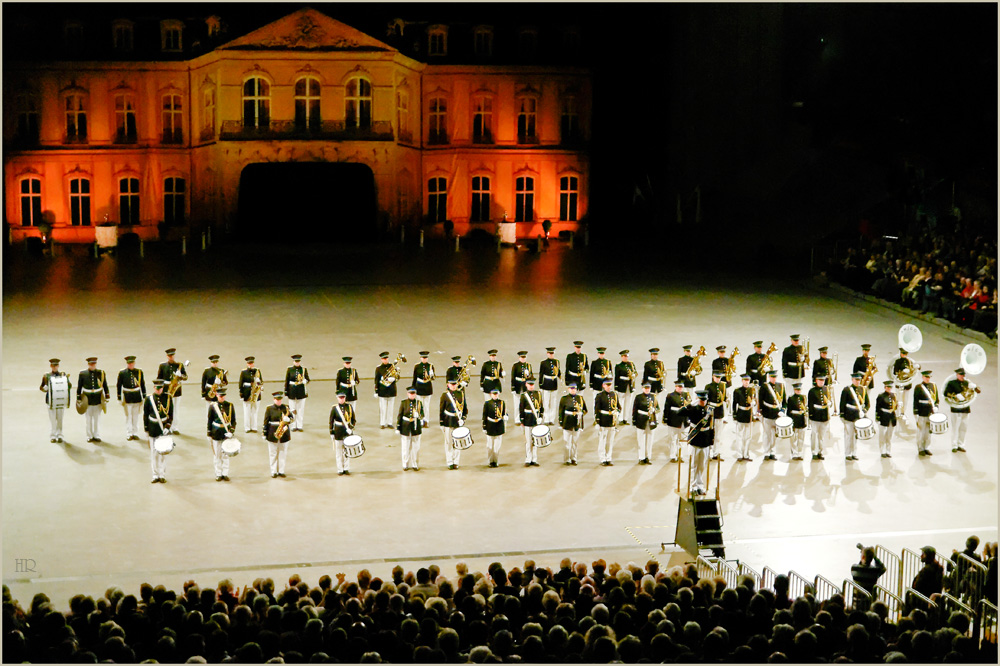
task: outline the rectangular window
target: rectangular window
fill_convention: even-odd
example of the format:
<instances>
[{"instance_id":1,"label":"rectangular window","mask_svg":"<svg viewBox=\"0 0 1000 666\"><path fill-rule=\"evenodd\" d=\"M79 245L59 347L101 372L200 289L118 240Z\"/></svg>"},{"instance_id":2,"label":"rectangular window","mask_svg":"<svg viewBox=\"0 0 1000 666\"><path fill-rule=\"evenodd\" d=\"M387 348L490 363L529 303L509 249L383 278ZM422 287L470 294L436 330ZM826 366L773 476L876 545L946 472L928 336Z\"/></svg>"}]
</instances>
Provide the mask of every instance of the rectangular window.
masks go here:
<instances>
[{"instance_id":1,"label":"rectangular window","mask_svg":"<svg viewBox=\"0 0 1000 666\"><path fill-rule=\"evenodd\" d=\"M296 80L294 91L295 115L295 124L297 129L304 130L320 130L320 87L319 80L313 77L304 77Z\"/></svg>"},{"instance_id":2,"label":"rectangular window","mask_svg":"<svg viewBox=\"0 0 1000 666\"><path fill-rule=\"evenodd\" d=\"M518 177L516 180L516 203L515 222L529 222L534 220L533 211L534 179L531 177Z\"/></svg>"},{"instance_id":3,"label":"rectangular window","mask_svg":"<svg viewBox=\"0 0 1000 666\"><path fill-rule=\"evenodd\" d=\"M161 47L164 52L178 52L182 50L182 28L183 24L178 21L165 21L161 23Z\"/></svg>"},{"instance_id":4,"label":"rectangular window","mask_svg":"<svg viewBox=\"0 0 1000 666\"><path fill-rule=\"evenodd\" d=\"M489 177L481 177L477 176L472 178L472 207L470 220L474 222L484 222L490 220L490 181Z\"/></svg>"},{"instance_id":5,"label":"rectangular window","mask_svg":"<svg viewBox=\"0 0 1000 666\"><path fill-rule=\"evenodd\" d=\"M493 143L492 130L492 119L493 111L492 106L493 98L486 96L482 96L475 99L475 111L473 121L473 143Z\"/></svg>"},{"instance_id":6,"label":"rectangular window","mask_svg":"<svg viewBox=\"0 0 1000 666\"><path fill-rule=\"evenodd\" d=\"M83 96L79 95L70 95L65 98L66 128L66 143L81 143L86 142L87 134L87 122L85 102Z\"/></svg>"},{"instance_id":7,"label":"rectangular window","mask_svg":"<svg viewBox=\"0 0 1000 666\"><path fill-rule=\"evenodd\" d=\"M435 56L441 56L446 55L446 33L442 30L435 30L429 33L429 38L428 55Z\"/></svg>"},{"instance_id":8,"label":"rectangular window","mask_svg":"<svg viewBox=\"0 0 1000 666\"><path fill-rule=\"evenodd\" d=\"M578 188L578 181L577 177L568 176L560 178L560 221L577 221Z\"/></svg>"},{"instance_id":9,"label":"rectangular window","mask_svg":"<svg viewBox=\"0 0 1000 666\"><path fill-rule=\"evenodd\" d=\"M537 143L536 128L536 114L537 100L532 97L520 97L518 103L518 116L517 123L519 143Z\"/></svg>"},{"instance_id":10,"label":"rectangular window","mask_svg":"<svg viewBox=\"0 0 1000 666\"><path fill-rule=\"evenodd\" d=\"M40 118L37 106L37 99L32 95L24 95L18 99L18 119L17 136L19 140L32 144L37 143L40 135L39 130L39 122Z\"/></svg>"},{"instance_id":11,"label":"rectangular window","mask_svg":"<svg viewBox=\"0 0 1000 666\"><path fill-rule=\"evenodd\" d=\"M398 136L400 140L408 142L412 140L412 135L409 126L408 95L406 92L398 91L396 99L397 103L397 122Z\"/></svg>"},{"instance_id":12,"label":"rectangular window","mask_svg":"<svg viewBox=\"0 0 1000 666\"><path fill-rule=\"evenodd\" d=\"M174 225L183 224L185 219L185 190L186 184L184 179L180 178L166 178L164 182L164 220L167 224Z\"/></svg>"},{"instance_id":13,"label":"rectangular window","mask_svg":"<svg viewBox=\"0 0 1000 666\"><path fill-rule=\"evenodd\" d=\"M345 119L347 127L354 128L369 129L371 125L372 95L371 83L367 79L355 78L349 81L346 87L346 100Z\"/></svg>"},{"instance_id":14,"label":"rectangular window","mask_svg":"<svg viewBox=\"0 0 1000 666\"><path fill-rule=\"evenodd\" d=\"M474 37L474 54L481 57L489 57L492 53L492 41L493 35L491 30L481 29L475 32Z\"/></svg>"},{"instance_id":15,"label":"rectangular window","mask_svg":"<svg viewBox=\"0 0 1000 666\"><path fill-rule=\"evenodd\" d=\"M121 94L115 96L115 114L116 126L115 143L134 143L137 139L137 130L134 98L130 95L126 94Z\"/></svg>"},{"instance_id":16,"label":"rectangular window","mask_svg":"<svg viewBox=\"0 0 1000 666\"><path fill-rule=\"evenodd\" d=\"M431 222L444 222L447 218L447 186L446 179L442 177L432 178L428 180L428 214Z\"/></svg>"},{"instance_id":17,"label":"rectangular window","mask_svg":"<svg viewBox=\"0 0 1000 666\"><path fill-rule=\"evenodd\" d=\"M562 98L560 122L560 133L561 141L565 143L575 141L580 138L576 101L575 96L566 96Z\"/></svg>"},{"instance_id":18,"label":"rectangular window","mask_svg":"<svg viewBox=\"0 0 1000 666\"><path fill-rule=\"evenodd\" d=\"M140 220L139 207L140 203L139 190L139 180L135 178L123 178L118 182L120 183L119 194L119 224L124 225L140 225Z\"/></svg>"},{"instance_id":19,"label":"rectangular window","mask_svg":"<svg viewBox=\"0 0 1000 666\"><path fill-rule=\"evenodd\" d=\"M21 181L20 188L21 218L21 224L25 226L37 226L41 224L42 220L41 197L41 180L36 178L27 178Z\"/></svg>"},{"instance_id":20,"label":"rectangular window","mask_svg":"<svg viewBox=\"0 0 1000 666\"><path fill-rule=\"evenodd\" d=\"M118 23L113 26L113 48L116 52L123 53L127 53L133 51L133 25L125 23Z\"/></svg>"},{"instance_id":21,"label":"rectangular window","mask_svg":"<svg viewBox=\"0 0 1000 666\"><path fill-rule=\"evenodd\" d=\"M448 139L446 131L447 109L447 103L445 98L441 97L435 97L430 100L429 122L430 124L429 139L429 143L434 144L444 144L448 143Z\"/></svg>"},{"instance_id":22,"label":"rectangular window","mask_svg":"<svg viewBox=\"0 0 1000 666\"><path fill-rule=\"evenodd\" d=\"M202 139L210 139L214 137L215 125L215 88L209 88L204 91L203 96L203 112Z\"/></svg>"},{"instance_id":23,"label":"rectangular window","mask_svg":"<svg viewBox=\"0 0 1000 666\"><path fill-rule=\"evenodd\" d=\"M182 103L180 95L173 94L163 95L162 118L162 129L163 131L162 142L166 144L178 144L183 143L182 112Z\"/></svg>"},{"instance_id":24,"label":"rectangular window","mask_svg":"<svg viewBox=\"0 0 1000 666\"><path fill-rule=\"evenodd\" d=\"M70 180L70 201L71 223L74 226L90 226L91 222L90 187L89 179L80 178Z\"/></svg>"}]
</instances>

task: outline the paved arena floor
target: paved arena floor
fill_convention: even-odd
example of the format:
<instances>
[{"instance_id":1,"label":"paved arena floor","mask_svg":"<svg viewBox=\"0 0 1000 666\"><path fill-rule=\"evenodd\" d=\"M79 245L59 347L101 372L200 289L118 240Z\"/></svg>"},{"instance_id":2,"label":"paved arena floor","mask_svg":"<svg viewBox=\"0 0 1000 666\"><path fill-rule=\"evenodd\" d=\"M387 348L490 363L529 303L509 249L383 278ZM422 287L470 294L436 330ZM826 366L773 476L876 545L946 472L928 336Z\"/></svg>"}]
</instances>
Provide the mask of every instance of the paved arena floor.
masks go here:
<instances>
[{"instance_id":1,"label":"paved arena floor","mask_svg":"<svg viewBox=\"0 0 1000 666\"><path fill-rule=\"evenodd\" d=\"M453 354L474 354L481 363L492 346L508 370L523 347L535 369L550 344L562 360L579 338L592 359L595 346L629 350L640 368L649 347L660 346L669 371L683 344L740 346L739 369L757 338L785 347L792 332L810 337L813 352L824 344L839 353L839 375L846 378L861 343L870 342L883 370L896 350L897 329L909 320L890 310L817 290L803 280L784 279L780 272L699 273L662 269L656 274L608 263L613 252L594 243L586 250L555 247L543 255L514 250L362 249L229 247L183 256L152 247L144 260L128 254L96 260L65 249L58 257L5 256L3 314L3 578L23 604L41 590L63 606L74 593L100 594L113 583L133 593L142 580L178 588L186 578L213 585L225 575L244 585L263 573L282 580L294 572L313 583L321 574L367 567L384 578L396 561L409 568L436 561L449 574L458 559L480 568L494 560L520 566L526 558L555 567L562 557L642 562L652 556L672 565L692 558L660 543L674 539L678 466L669 464L658 442L652 466L637 466L634 429L623 427L615 444L613 468L597 465L597 432L590 426L582 438L580 466L563 467L561 436L539 455L539 468L524 469L521 434L505 436L498 470L488 468L481 430L458 471L447 471L437 420L421 439L420 472L401 472L399 437L378 428L372 379L380 350L405 353L411 369L419 349L428 349L441 377ZM931 458L917 458L913 427L898 432L891 460L879 458L876 439L860 445L858 463L845 463L839 421L825 461L791 462L786 443L777 462L761 463L758 430L752 463L735 463L732 426L723 437L721 479L727 559L841 581L857 557L856 542L880 543L895 551L931 544L948 554L974 532L983 540L997 540L997 347L986 344L989 366L974 380L984 390L973 406L966 454L951 454L950 435L934 436ZM216 483L204 430L206 410L194 384L186 386L178 420L179 446L167 459L167 485L151 484L146 442L125 442L123 410L113 402L101 422L102 444L85 443L83 416L67 410L64 445L50 443L40 378L55 355L73 380L93 354L112 382L128 353L151 378L169 347L176 347L196 379L214 352L234 381L252 353L271 390L282 379L291 354L300 353L312 377L304 431L292 437L287 479L270 479L263 441L249 434L231 466L231 483ZM343 355L352 355L366 385L357 408L366 450L347 477L337 477L327 423ZM913 356L942 387L969 339L934 325L920 322L924 346ZM470 423L478 425L483 396L472 390ZM243 409L234 397L241 434ZM434 404L445 385L438 379Z\"/></svg>"}]
</instances>

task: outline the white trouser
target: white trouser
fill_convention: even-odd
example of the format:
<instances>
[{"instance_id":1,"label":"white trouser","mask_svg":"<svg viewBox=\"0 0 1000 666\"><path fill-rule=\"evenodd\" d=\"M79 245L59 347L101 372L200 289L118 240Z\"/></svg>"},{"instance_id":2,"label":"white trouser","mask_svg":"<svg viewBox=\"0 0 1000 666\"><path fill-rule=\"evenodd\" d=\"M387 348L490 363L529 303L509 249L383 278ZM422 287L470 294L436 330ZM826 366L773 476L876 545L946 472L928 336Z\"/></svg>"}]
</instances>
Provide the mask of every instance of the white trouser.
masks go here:
<instances>
[{"instance_id":1,"label":"white trouser","mask_svg":"<svg viewBox=\"0 0 1000 666\"><path fill-rule=\"evenodd\" d=\"M724 417L716 417L714 420L714 439L713 443L710 447L710 457L714 459L717 456L722 456L716 445L721 446L722 440L722 434L725 426Z\"/></svg>"},{"instance_id":2,"label":"white trouser","mask_svg":"<svg viewBox=\"0 0 1000 666\"><path fill-rule=\"evenodd\" d=\"M141 429L141 422L143 402L137 403L123 403L123 408L125 415L125 428L127 437L137 436Z\"/></svg>"},{"instance_id":3,"label":"white trouser","mask_svg":"<svg viewBox=\"0 0 1000 666\"><path fill-rule=\"evenodd\" d=\"M736 433L736 438L739 445L740 457L746 458L750 457L751 423L743 423L738 421L735 423Z\"/></svg>"},{"instance_id":4,"label":"white trouser","mask_svg":"<svg viewBox=\"0 0 1000 666\"><path fill-rule=\"evenodd\" d=\"M910 401L910 397L912 390L912 386L911 388L901 389L900 392L900 398L897 405L897 418L901 419L905 417L907 412L907 406Z\"/></svg>"},{"instance_id":5,"label":"white trouser","mask_svg":"<svg viewBox=\"0 0 1000 666\"><path fill-rule=\"evenodd\" d=\"M613 427L608 427L598 426L598 446L599 462L611 462L612 458L614 442L617 433L617 429Z\"/></svg>"},{"instance_id":6,"label":"white trouser","mask_svg":"<svg viewBox=\"0 0 1000 666\"><path fill-rule=\"evenodd\" d=\"M968 421L969 413L963 413L951 412L950 416L951 418L950 428L952 432L952 448L960 447L964 447L964 443L968 426Z\"/></svg>"},{"instance_id":7,"label":"white trouser","mask_svg":"<svg viewBox=\"0 0 1000 666\"><path fill-rule=\"evenodd\" d=\"M637 444L638 448L637 453L639 460L646 460L651 459L654 436L656 431L647 424L647 427L643 429L636 428Z\"/></svg>"},{"instance_id":8,"label":"white trouser","mask_svg":"<svg viewBox=\"0 0 1000 666\"><path fill-rule=\"evenodd\" d=\"M801 428L794 428L790 444L792 457L801 457L805 443L806 427Z\"/></svg>"},{"instance_id":9,"label":"white trouser","mask_svg":"<svg viewBox=\"0 0 1000 666\"><path fill-rule=\"evenodd\" d=\"M213 456L214 471L216 477L223 476L228 476L229 466L229 457L224 454L222 448L223 441L209 438L211 445Z\"/></svg>"},{"instance_id":10,"label":"white trouser","mask_svg":"<svg viewBox=\"0 0 1000 666\"><path fill-rule=\"evenodd\" d=\"M166 466L165 464L166 456L156 452L153 443L155 438L149 436L148 440L150 455L151 470L153 479L161 478L165 478L165 472Z\"/></svg>"},{"instance_id":11,"label":"white trouser","mask_svg":"<svg viewBox=\"0 0 1000 666\"><path fill-rule=\"evenodd\" d=\"M444 434L444 450L447 465L459 465L460 456L461 450L454 447L453 432L454 428L445 426L441 426L442 433Z\"/></svg>"},{"instance_id":12,"label":"white trouser","mask_svg":"<svg viewBox=\"0 0 1000 666\"><path fill-rule=\"evenodd\" d=\"M679 427L666 426L666 433L665 443L667 447L667 452L671 462L675 462L680 455L679 451L680 439L683 430Z\"/></svg>"},{"instance_id":13,"label":"white trouser","mask_svg":"<svg viewBox=\"0 0 1000 666\"><path fill-rule=\"evenodd\" d=\"M88 406L85 413L86 433L88 439L99 438L99 418L102 413L102 409L100 404Z\"/></svg>"},{"instance_id":14,"label":"white trouser","mask_svg":"<svg viewBox=\"0 0 1000 666\"><path fill-rule=\"evenodd\" d=\"M845 456L856 456L856 441L857 443L855 423L842 418L844 437Z\"/></svg>"},{"instance_id":15,"label":"white trouser","mask_svg":"<svg viewBox=\"0 0 1000 666\"><path fill-rule=\"evenodd\" d=\"M761 420L765 455L774 455L776 444L776 419L762 417Z\"/></svg>"},{"instance_id":16,"label":"white trouser","mask_svg":"<svg viewBox=\"0 0 1000 666\"><path fill-rule=\"evenodd\" d=\"M555 390L541 390L544 417L546 424L555 424L558 413L558 392Z\"/></svg>"},{"instance_id":17,"label":"white trouser","mask_svg":"<svg viewBox=\"0 0 1000 666\"><path fill-rule=\"evenodd\" d=\"M708 447L691 447L692 451L692 491L699 491L703 494L707 492L707 484L706 480L709 461L709 456Z\"/></svg>"},{"instance_id":18,"label":"white trouser","mask_svg":"<svg viewBox=\"0 0 1000 666\"><path fill-rule=\"evenodd\" d=\"M917 441L918 451L922 452L929 450L930 438L930 425L929 416L918 416L917 419L918 432Z\"/></svg>"},{"instance_id":19,"label":"white trouser","mask_svg":"<svg viewBox=\"0 0 1000 666\"><path fill-rule=\"evenodd\" d=\"M54 409L48 409L50 424L50 439L55 438L62 438L62 434L63 420L65 408L56 408Z\"/></svg>"},{"instance_id":20,"label":"white trouser","mask_svg":"<svg viewBox=\"0 0 1000 666\"><path fill-rule=\"evenodd\" d=\"M169 432L173 434L179 433L176 426L179 419L180 411L179 405L181 397L173 397L171 401L172 401L174 408L174 421L172 424Z\"/></svg>"},{"instance_id":21,"label":"white trouser","mask_svg":"<svg viewBox=\"0 0 1000 666\"><path fill-rule=\"evenodd\" d=\"M422 396L417 396L418 401L422 404L423 408L423 413L426 415L432 414L431 409L431 401L432 395Z\"/></svg>"},{"instance_id":22,"label":"white trouser","mask_svg":"<svg viewBox=\"0 0 1000 666\"><path fill-rule=\"evenodd\" d=\"M250 401L243 401L243 407L245 432L251 432L257 422L260 400L252 402Z\"/></svg>"},{"instance_id":23,"label":"white trouser","mask_svg":"<svg viewBox=\"0 0 1000 666\"><path fill-rule=\"evenodd\" d=\"M823 447L829 432L829 421L811 421L812 431L811 446L813 455L819 455L823 453Z\"/></svg>"},{"instance_id":24,"label":"white trouser","mask_svg":"<svg viewBox=\"0 0 1000 666\"><path fill-rule=\"evenodd\" d=\"M886 426L879 425L878 429L879 431L879 440L880 454L891 454L891 441L895 426L892 425Z\"/></svg>"},{"instance_id":25,"label":"white trouser","mask_svg":"<svg viewBox=\"0 0 1000 666\"><path fill-rule=\"evenodd\" d=\"M379 407L379 412L380 426L394 426L393 419L394 416L393 411L395 397L378 397Z\"/></svg>"},{"instance_id":26,"label":"white trouser","mask_svg":"<svg viewBox=\"0 0 1000 666\"><path fill-rule=\"evenodd\" d=\"M344 444L344 440L338 440L331 435L332 445L335 456L338 474L339 472L349 471L349 464L350 458L347 458Z\"/></svg>"},{"instance_id":27,"label":"white trouser","mask_svg":"<svg viewBox=\"0 0 1000 666\"><path fill-rule=\"evenodd\" d=\"M525 460L526 463L537 462L537 447L534 446L531 432L534 426L526 426L522 426L525 440L525 451L526 455Z\"/></svg>"},{"instance_id":28,"label":"white trouser","mask_svg":"<svg viewBox=\"0 0 1000 666\"><path fill-rule=\"evenodd\" d=\"M417 469L419 468L418 458L419 454L421 435L411 436L401 435L401 457L404 470L410 467Z\"/></svg>"},{"instance_id":29,"label":"white trouser","mask_svg":"<svg viewBox=\"0 0 1000 666\"><path fill-rule=\"evenodd\" d=\"M616 392L618 399L618 404L621 405L622 415L625 420L631 420L632 408L632 402L634 398L634 395L632 391L626 391L624 392Z\"/></svg>"},{"instance_id":30,"label":"white trouser","mask_svg":"<svg viewBox=\"0 0 1000 666\"><path fill-rule=\"evenodd\" d=\"M576 462L578 453L578 445L581 433L581 430L569 430L563 429L563 437L565 444L565 457L564 462Z\"/></svg>"},{"instance_id":31,"label":"white trouser","mask_svg":"<svg viewBox=\"0 0 1000 666\"><path fill-rule=\"evenodd\" d=\"M503 436L486 436L486 445L488 457L488 462L499 464L499 454Z\"/></svg>"},{"instance_id":32,"label":"white trouser","mask_svg":"<svg viewBox=\"0 0 1000 666\"><path fill-rule=\"evenodd\" d=\"M306 404L306 398L301 399L289 399L289 409L295 413L295 417L289 427L299 430L303 429L305 402Z\"/></svg>"},{"instance_id":33,"label":"white trouser","mask_svg":"<svg viewBox=\"0 0 1000 666\"><path fill-rule=\"evenodd\" d=\"M285 473L285 463L290 442L276 443L268 441L268 445L270 469L271 474L281 474Z\"/></svg>"}]
</instances>

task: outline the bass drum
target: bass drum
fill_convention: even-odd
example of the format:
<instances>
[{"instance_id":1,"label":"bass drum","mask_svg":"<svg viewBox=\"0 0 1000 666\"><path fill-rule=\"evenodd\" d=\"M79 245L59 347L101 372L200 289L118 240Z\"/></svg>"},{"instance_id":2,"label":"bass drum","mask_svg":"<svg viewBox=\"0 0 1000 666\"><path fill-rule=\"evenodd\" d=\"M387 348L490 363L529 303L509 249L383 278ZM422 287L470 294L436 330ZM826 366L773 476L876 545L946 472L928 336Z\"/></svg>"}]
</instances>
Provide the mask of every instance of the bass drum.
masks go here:
<instances>
[{"instance_id":1,"label":"bass drum","mask_svg":"<svg viewBox=\"0 0 1000 666\"><path fill-rule=\"evenodd\" d=\"M49 381L50 399L50 408L55 409L70 407L70 396L68 375L61 375L57 377L50 377Z\"/></svg>"}]
</instances>

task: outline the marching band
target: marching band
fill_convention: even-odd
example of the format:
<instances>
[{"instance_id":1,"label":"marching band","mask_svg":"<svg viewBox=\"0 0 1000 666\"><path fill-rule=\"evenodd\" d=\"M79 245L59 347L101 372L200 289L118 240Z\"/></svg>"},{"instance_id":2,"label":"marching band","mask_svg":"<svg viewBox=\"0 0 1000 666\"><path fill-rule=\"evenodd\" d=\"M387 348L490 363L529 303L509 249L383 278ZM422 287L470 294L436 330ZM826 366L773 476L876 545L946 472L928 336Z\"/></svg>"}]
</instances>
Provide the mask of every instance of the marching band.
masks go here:
<instances>
[{"instance_id":1,"label":"marching band","mask_svg":"<svg viewBox=\"0 0 1000 666\"><path fill-rule=\"evenodd\" d=\"M590 383L600 465L612 466L615 441L625 424L635 428L638 464L650 465L656 428L664 425L667 459L678 462L683 442L690 446L695 492L703 492L707 460L722 459L721 449L730 417L734 423L733 448L738 452L737 463L750 461L755 423L761 426L762 461L776 461L778 443L788 440L790 461L802 460L806 433L811 432L812 461L822 461L829 446L832 417L841 417L845 461L858 461L858 444L878 436L879 456L890 459L894 429L905 417L907 397L911 394L919 457L930 456L931 435L952 431L952 452L963 453L971 404L981 390L965 378L984 371L987 356L980 345L967 345L940 395L930 370L924 370L907 356L921 347L920 331L908 324L899 331L899 352L887 365L883 391L872 399L877 359L866 342L853 365L849 383L836 395L838 357L823 346L811 367L812 387L804 383L809 361L809 340L795 333L781 355L782 384L771 360L776 344L763 350L764 340L755 341L743 372L735 379L737 346L728 357L724 344L715 348L719 356L710 364L712 381L694 393L706 348L683 345L672 390L659 400L667 376L657 348L650 348L638 394L633 395L638 373L627 349L619 352L619 364L605 358L606 347L597 347L597 358L589 363L581 341L575 341L563 369L549 346L535 376L526 351L519 351L510 376L511 406L500 396L506 374L494 348L489 350L479 378L484 395L482 422L488 468L499 467L501 446L511 412L524 437L526 467L539 466L539 452L553 441L552 425L562 429L565 465L577 465L579 439L585 428L589 401L579 392ZM165 458L176 446L174 426L188 363L175 362L176 349L170 348L148 395L144 375L131 354L117 377L116 395L124 410L126 441L137 440L140 420L148 439L153 483L165 483ZM427 425L436 374L427 351L420 351L412 382L392 421L403 353L393 363L385 350L374 373L380 428L393 428L400 437L402 469L419 471L420 440ZM288 448L293 432L303 432L309 373L296 353L286 371L283 390L274 392L260 424L261 437L268 443L271 478L285 478ZM213 354L201 377L201 393L208 407L207 432L217 481L229 481L230 458L239 454L236 409L227 399L228 374ZM447 388L438 403L447 469L458 470L461 452L475 443L467 422L469 407L466 392L475 358L455 355L446 374ZM329 428L338 475L349 475L351 459L365 454L363 439L356 431L359 375L347 355L336 375L336 397L329 416ZM106 376L92 356L76 382L77 411L86 416L87 442L100 442L99 424L111 395ZM66 374L59 371L60 359L52 359L40 385L50 416L50 442L63 442L62 420L72 387ZM239 377L245 433L257 432L257 416L264 380L251 355ZM940 412L941 398L950 407L950 419ZM564 380L566 392L559 397L559 381Z\"/></svg>"}]
</instances>

